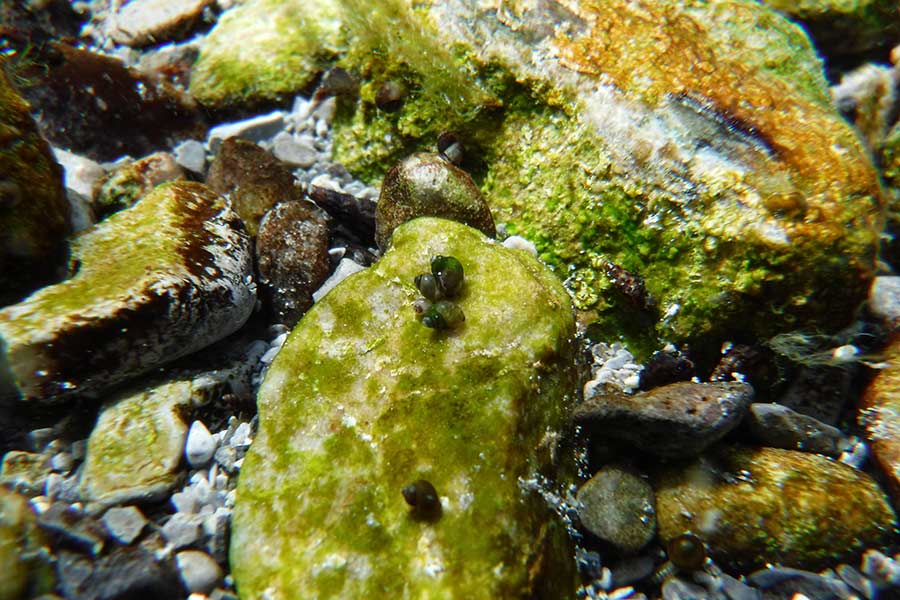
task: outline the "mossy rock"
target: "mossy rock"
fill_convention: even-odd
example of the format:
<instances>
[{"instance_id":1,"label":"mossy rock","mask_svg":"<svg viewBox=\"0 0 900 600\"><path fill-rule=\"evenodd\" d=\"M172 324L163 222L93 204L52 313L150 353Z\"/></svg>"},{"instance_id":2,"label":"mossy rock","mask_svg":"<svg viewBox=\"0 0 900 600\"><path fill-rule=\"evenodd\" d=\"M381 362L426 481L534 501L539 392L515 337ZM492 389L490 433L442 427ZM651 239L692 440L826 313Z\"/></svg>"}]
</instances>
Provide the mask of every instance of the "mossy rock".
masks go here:
<instances>
[{"instance_id":1,"label":"mossy rock","mask_svg":"<svg viewBox=\"0 0 900 600\"><path fill-rule=\"evenodd\" d=\"M327 15L338 15L347 41L337 63L362 80L356 107L342 105L335 120L334 156L360 177L375 182L401 157L432 147L441 130L455 131L474 159L470 165L497 222L536 243L541 256L569 286L578 308L593 312L613 337L628 335L633 351L647 352L665 340L715 343L724 337L766 337L797 328L836 329L850 321L872 277L884 203L878 177L865 148L832 105L821 63L804 31L771 9L751 0L643 2L639 12L629 0L536 3L526 0L505 3L503 9L477 1L418 3L388 0L373 6L362 0L330 0ZM613 292L603 267L611 262L642 278L659 308L658 321L628 333L623 323L637 321L633 308ZM374 99L383 81L398 81L408 93L397 112L379 110ZM240 54L265 57L290 41L274 30L253 53L240 44ZM251 0L246 6L276 3L285 10L299 0Z\"/></svg>"},{"instance_id":2,"label":"mossy rock","mask_svg":"<svg viewBox=\"0 0 900 600\"><path fill-rule=\"evenodd\" d=\"M192 404L200 404L203 396L190 380L177 380L166 384L153 385L119 394L103 408L90 435L80 481L84 499L106 505L159 501L177 483L188 428L181 414L190 409Z\"/></svg>"},{"instance_id":3,"label":"mossy rock","mask_svg":"<svg viewBox=\"0 0 900 600\"><path fill-rule=\"evenodd\" d=\"M36 124L30 115L30 106L12 87L7 78L7 69L12 68L9 59L0 58L0 306L17 301L38 287L60 276L64 271L66 248L65 239L71 228L69 204L65 194L62 169L55 160L49 145L40 135Z\"/></svg>"},{"instance_id":4,"label":"mossy rock","mask_svg":"<svg viewBox=\"0 0 900 600\"><path fill-rule=\"evenodd\" d=\"M49 541L37 526L36 517L29 504L27 498L0 485L0 600L19 600L23 598L34 598L52 591L55 585L55 576L49 555L45 551Z\"/></svg>"},{"instance_id":5,"label":"mossy rock","mask_svg":"<svg viewBox=\"0 0 900 600\"><path fill-rule=\"evenodd\" d=\"M278 100L309 85L324 66L335 57L342 42L337 6L332 0L250 0L224 13L203 43L198 59L191 71L190 92L202 105L216 109L235 108L253 103Z\"/></svg>"},{"instance_id":6,"label":"mossy rock","mask_svg":"<svg viewBox=\"0 0 900 600\"><path fill-rule=\"evenodd\" d=\"M43 289L0 313L0 378L13 380L13 395L26 399L55 400L73 393L94 394L213 343L239 328L248 318L255 302L249 239L238 216L229 207L226 200L199 183L173 182L157 187L129 209L117 213L72 240L71 278Z\"/></svg>"},{"instance_id":7,"label":"mossy rock","mask_svg":"<svg viewBox=\"0 0 900 600\"><path fill-rule=\"evenodd\" d=\"M753 449L734 447L721 449L696 463L667 467L654 481L660 538L666 542L686 532L692 532L703 539L715 561L742 570L762 567L769 562L786 566L813 569L856 558L867 548L879 548L889 540L896 525L896 516L883 492L869 476L846 465L815 454L772 448Z\"/></svg>"},{"instance_id":8,"label":"mossy rock","mask_svg":"<svg viewBox=\"0 0 900 600\"><path fill-rule=\"evenodd\" d=\"M376 265L343 281L304 315L269 369L258 395L260 431L242 466L233 523L231 566L239 593L244 599L305 597L516 598L535 593L562 598L573 594L572 562L564 530L537 494L521 486L542 464L538 450L562 426L573 398L575 339L571 302L558 280L526 251L507 249L463 224L421 217L395 229L391 248ZM432 255L458 257L465 270L464 288L456 300L466 318L456 329L440 331L427 328L414 316L415 276L427 270ZM416 519L400 490L419 478L432 482L442 500L439 519Z\"/></svg>"}]
</instances>

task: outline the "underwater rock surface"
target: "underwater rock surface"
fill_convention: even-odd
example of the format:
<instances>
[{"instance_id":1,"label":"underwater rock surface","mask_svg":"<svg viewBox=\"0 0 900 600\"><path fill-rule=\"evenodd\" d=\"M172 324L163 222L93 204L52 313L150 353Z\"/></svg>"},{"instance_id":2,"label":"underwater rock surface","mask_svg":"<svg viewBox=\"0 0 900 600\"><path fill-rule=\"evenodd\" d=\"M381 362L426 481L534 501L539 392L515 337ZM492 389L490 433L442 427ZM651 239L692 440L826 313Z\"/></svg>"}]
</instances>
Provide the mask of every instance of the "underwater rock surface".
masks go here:
<instances>
[{"instance_id":1,"label":"underwater rock surface","mask_svg":"<svg viewBox=\"0 0 900 600\"><path fill-rule=\"evenodd\" d=\"M576 305L612 322L627 320L634 309L604 293L610 286L604 268L609 262L644 278L648 292L658 301L660 320L637 337L674 340L721 335L725 324L749 335L766 336L790 327L846 324L872 276L882 202L879 180L863 145L831 104L822 66L803 31L773 11L751 0L701 3L604 1L559 2L446 0L422 5L393 0L371 8L358 0L318 1L314 18L284 17L293 9L306 17L310 9L296 0L252 0L240 8L249 15L268 9L285 22L269 22L268 36L249 36L236 43L238 11L218 26L205 42L197 71L214 72L223 89L240 89L241 77L202 55L259 56L248 72L265 69L289 43L297 53L297 27L327 28L339 21L347 37L338 64L363 78L354 110L340 110L335 122L335 157L364 179L377 180L396 159L433 142L442 130L452 130L484 159L477 177L496 220L536 244L541 255L575 293ZM391 78L408 91L398 111L378 110L377 90ZM307 74L312 77L319 51L306 53ZM267 86L265 77L251 91Z\"/></svg>"},{"instance_id":2,"label":"underwater rock surface","mask_svg":"<svg viewBox=\"0 0 900 600\"><path fill-rule=\"evenodd\" d=\"M872 478L862 472L819 455L782 449L726 447L692 464L669 467L655 478L656 504L660 536L665 542L690 530L708 545L712 558L721 564L742 568L774 563L803 568L817 568L830 561L852 556L868 548L876 548L887 540L896 525L896 517L886 497Z\"/></svg>"},{"instance_id":3,"label":"underwater rock surface","mask_svg":"<svg viewBox=\"0 0 900 600\"><path fill-rule=\"evenodd\" d=\"M554 275L525 251L506 249L475 230L451 221L422 217L395 229L391 249L373 267L349 277L316 303L294 329L269 370L258 395L260 431L242 466L234 515L230 565L242 598L341 597L522 597L542 590L549 597L570 597L574 583L565 532L536 493L524 490L520 478L530 478L540 465L536 453L563 424L574 383L574 321L570 299ZM465 313L465 322L446 332L427 328L414 315L415 276L426 270L433 255L455 256L465 268L464 286L455 300ZM440 508L427 518L416 518L400 490L418 480L430 481L440 499Z\"/></svg>"},{"instance_id":4,"label":"underwater rock surface","mask_svg":"<svg viewBox=\"0 0 900 600\"><path fill-rule=\"evenodd\" d=\"M255 287L251 279L251 253L248 238L239 219L222 198L200 183L174 182L160 186L129 209L117 213L72 240L71 279L43 288L18 304L0 310L0 346L6 346L0 357L0 396L11 395L27 399L50 400L74 393L92 394L195 351L235 331L246 321L255 304Z\"/></svg>"},{"instance_id":5,"label":"underwater rock surface","mask_svg":"<svg viewBox=\"0 0 900 600\"><path fill-rule=\"evenodd\" d=\"M4 68L0 68L0 306L17 301L38 287L46 284L59 275L65 260L66 245L65 238L71 227L69 205L64 191L62 169L57 163L48 144L40 135L27 103L10 85Z\"/></svg>"}]
</instances>

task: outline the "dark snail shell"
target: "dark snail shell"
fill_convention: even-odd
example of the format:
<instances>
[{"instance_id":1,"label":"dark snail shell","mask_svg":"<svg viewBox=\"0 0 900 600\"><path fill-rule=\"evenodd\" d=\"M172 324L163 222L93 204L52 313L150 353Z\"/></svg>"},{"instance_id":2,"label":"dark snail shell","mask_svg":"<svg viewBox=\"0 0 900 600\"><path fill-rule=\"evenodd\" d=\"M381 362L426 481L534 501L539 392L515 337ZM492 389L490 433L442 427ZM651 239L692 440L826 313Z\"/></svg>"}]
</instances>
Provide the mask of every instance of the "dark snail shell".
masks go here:
<instances>
[{"instance_id":1,"label":"dark snail shell","mask_svg":"<svg viewBox=\"0 0 900 600\"><path fill-rule=\"evenodd\" d=\"M417 288L424 297L432 302L440 300L443 297L438 280L434 275L428 274L421 274L415 277L414 282Z\"/></svg>"},{"instance_id":2,"label":"dark snail shell","mask_svg":"<svg viewBox=\"0 0 900 600\"><path fill-rule=\"evenodd\" d=\"M705 545L701 539L695 535L690 533L686 533L676 537L669 542L667 546L667 553L670 561L681 570L694 571L701 569L705 565L707 556Z\"/></svg>"},{"instance_id":3,"label":"dark snail shell","mask_svg":"<svg viewBox=\"0 0 900 600\"><path fill-rule=\"evenodd\" d=\"M402 106L405 93L404 87L399 83L395 81L386 81L378 89L375 96L375 103L377 108L386 112L397 112Z\"/></svg>"},{"instance_id":4,"label":"dark snail shell","mask_svg":"<svg viewBox=\"0 0 900 600\"><path fill-rule=\"evenodd\" d=\"M463 147L457 136L451 132L445 131L438 135L437 144L438 154L443 158L452 164L459 166L462 162L464 156Z\"/></svg>"},{"instance_id":5,"label":"dark snail shell","mask_svg":"<svg viewBox=\"0 0 900 600\"><path fill-rule=\"evenodd\" d=\"M419 479L401 489L405 501L413 508L412 512L415 517L428 519L434 518L440 515L441 511L440 499L436 490L432 484L426 480Z\"/></svg>"},{"instance_id":6,"label":"dark snail shell","mask_svg":"<svg viewBox=\"0 0 900 600\"><path fill-rule=\"evenodd\" d=\"M425 313L422 319L422 323L427 327L440 330L451 329L465 321L465 317L461 308L453 302L443 300L433 304Z\"/></svg>"},{"instance_id":7,"label":"dark snail shell","mask_svg":"<svg viewBox=\"0 0 900 600\"><path fill-rule=\"evenodd\" d=\"M463 267L459 260L454 257L437 255L431 259L431 267L432 273L437 280L445 297L453 297L458 293L462 285L464 277Z\"/></svg>"}]
</instances>

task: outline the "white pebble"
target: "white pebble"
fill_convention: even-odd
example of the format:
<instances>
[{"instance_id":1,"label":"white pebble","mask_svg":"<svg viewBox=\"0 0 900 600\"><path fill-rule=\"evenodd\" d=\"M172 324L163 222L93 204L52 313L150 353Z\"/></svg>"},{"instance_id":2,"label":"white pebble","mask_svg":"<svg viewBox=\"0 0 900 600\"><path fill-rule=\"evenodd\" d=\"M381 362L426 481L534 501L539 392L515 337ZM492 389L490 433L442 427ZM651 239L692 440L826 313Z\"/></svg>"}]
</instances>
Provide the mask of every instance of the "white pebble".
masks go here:
<instances>
[{"instance_id":1,"label":"white pebble","mask_svg":"<svg viewBox=\"0 0 900 600\"><path fill-rule=\"evenodd\" d=\"M209 431L203 423L199 421L194 421L190 428L185 446L185 455L187 460L190 465L196 468L206 465L210 460L214 454L216 445L215 440Z\"/></svg>"},{"instance_id":2,"label":"white pebble","mask_svg":"<svg viewBox=\"0 0 900 600\"><path fill-rule=\"evenodd\" d=\"M230 445L236 449L246 449L252 443L251 434L251 428L249 423L241 422L235 429L230 440Z\"/></svg>"},{"instance_id":3,"label":"white pebble","mask_svg":"<svg viewBox=\"0 0 900 600\"><path fill-rule=\"evenodd\" d=\"M304 168L308 168L314 165L318 157L318 153L313 145L312 139L307 136L296 137L286 132L281 132L273 139L273 153L275 157L293 166Z\"/></svg>"},{"instance_id":4,"label":"white pebble","mask_svg":"<svg viewBox=\"0 0 900 600\"><path fill-rule=\"evenodd\" d=\"M848 344L833 349L832 356L833 361L837 363L846 363L855 360L859 352L858 347Z\"/></svg>"},{"instance_id":5,"label":"white pebble","mask_svg":"<svg viewBox=\"0 0 900 600\"><path fill-rule=\"evenodd\" d=\"M192 593L208 594L222 581L223 573L218 564L207 553L194 550L180 552L175 556L177 566L186 589Z\"/></svg>"},{"instance_id":6,"label":"white pebble","mask_svg":"<svg viewBox=\"0 0 900 600\"><path fill-rule=\"evenodd\" d=\"M200 142L196 140L188 140L181 143L174 148L174 155L176 163L188 170L197 174L202 174L205 172L206 160L206 153L204 145Z\"/></svg>"},{"instance_id":7,"label":"white pebble","mask_svg":"<svg viewBox=\"0 0 900 600\"><path fill-rule=\"evenodd\" d=\"M354 273L364 270L365 268L354 261L350 259L344 258L340 262L334 272L313 295L314 302L317 302L342 281Z\"/></svg>"},{"instance_id":8,"label":"white pebble","mask_svg":"<svg viewBox=\"0 0 900 600\"><path fill-rule=\"evenodd\" d=\"M126 507L114 507L106 511L101 520L112 536L124 544L129 545L138 537L148 521L139 509L133 506Z\"/></svg>"},{"instance_id":9,"label":"white pebble","mask_svg":"<svg viewBox=\"0 0 900 600\"><path fill-rule=\"evenodd\" d=\"M506 238L502 243L503 246L508 248L527 251L534 256L539 256L535 245L528 240L520 236L514 235Z\"/></svg>"}]
</instances>

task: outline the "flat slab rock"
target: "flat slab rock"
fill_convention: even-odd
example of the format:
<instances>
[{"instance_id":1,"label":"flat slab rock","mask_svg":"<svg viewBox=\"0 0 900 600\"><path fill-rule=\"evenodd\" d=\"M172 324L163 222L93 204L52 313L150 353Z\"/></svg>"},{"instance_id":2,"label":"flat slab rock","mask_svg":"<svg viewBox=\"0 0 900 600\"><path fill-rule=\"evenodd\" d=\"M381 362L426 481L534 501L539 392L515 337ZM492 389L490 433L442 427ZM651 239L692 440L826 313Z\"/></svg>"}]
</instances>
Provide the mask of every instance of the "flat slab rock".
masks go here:
<instances>
[{"instance_id":1,"label":"flat slab rock","mask_svg":"<svg viewBox=\"0 0 900 600\"><path fill-rule=\"evenodd\" d=\"M713 559L720 565L743 569L762 566L768 563L815 569L851 557L867 548L878 548L889 539L896 524L896 517L885 495L871 477L848 466L819 455L782 449L728 447L709 452L695 463L670 466L653 477L660 537L665 542L689 530L703 539Z\"/></svg>"},{"instance_id":2,"label":"flat slab rock","mask_svg":"<svg viewBox=\"0 0 900 600\"><path fill-rule=\"evenodd\" d=\"M719 382L707 383L679 382L632 395L615 392L604 393L588 399L574 411L573 420L595 435L606 435L635 446L641 450L664 458L681 458L698 454L736 427L743 417L753 398L753 389L749 384L738 382Z\"/></svg>"},{"instance_id":3,"label":"flat slab rock","mask_svg":"<svg viewBox=\"0 0 900 600\"><path fill-rule=\"evenodd\" d=\"M93 394L201 348L237 330L249 316L255 302L255 287L252 282L250 242L237 216L223 198L199 183L175 182L158 187L131 208L115 214L72 241L71 278L38 291L20 303L0 310L0 396L52 401L73 392Z\"/></svg>"},{"instance_id":4,"label":"flat slab rock","mask_svg":"<svg viewBox=\"0 0 900 600\"><path fill-rule=\"evenodd\" d=\"M259 432L242 466L232 527L231 565L238 591L243 598L455 598L572 597L574 576L565 533L537 494L523 490L519 479L529 479L539 464L537 448L549 433L563 426L568 395L574 388L574 322L570 299L554 275L528 252L506 248L463 224L423 217L394 230L392 248L373 266L342 281L305 314L270 367L258 395ZM413 277L427 271L433 255L453 255L464 265L465 281L456 301L465 314L465 322L448 332L426 328L416 317L412 306L418 295ZM440 499L440 511L430 519L415 519L400 490L417 480L429 480Z\"/></svg>"}]
</instances>

